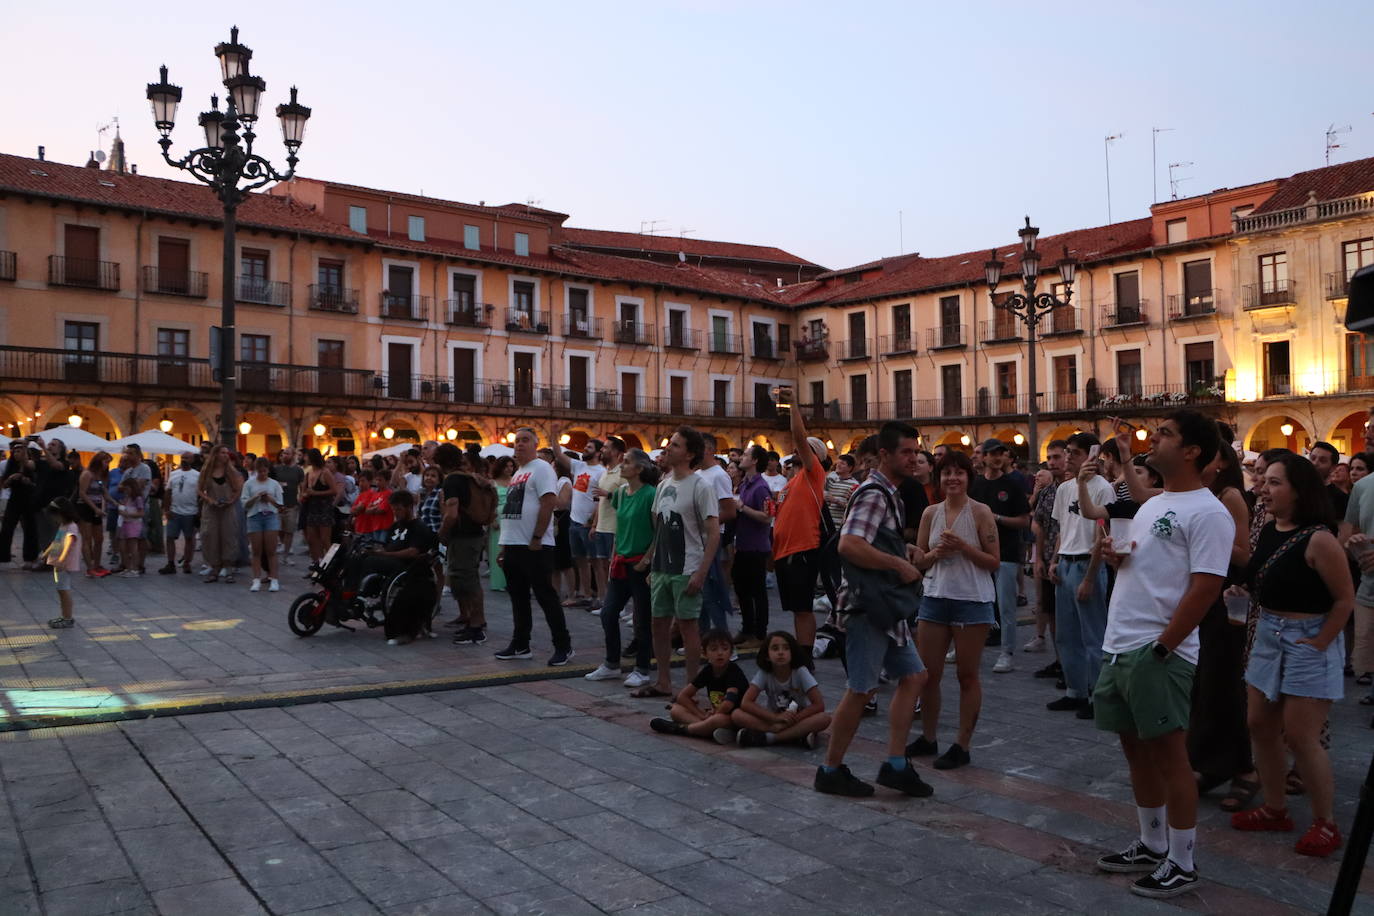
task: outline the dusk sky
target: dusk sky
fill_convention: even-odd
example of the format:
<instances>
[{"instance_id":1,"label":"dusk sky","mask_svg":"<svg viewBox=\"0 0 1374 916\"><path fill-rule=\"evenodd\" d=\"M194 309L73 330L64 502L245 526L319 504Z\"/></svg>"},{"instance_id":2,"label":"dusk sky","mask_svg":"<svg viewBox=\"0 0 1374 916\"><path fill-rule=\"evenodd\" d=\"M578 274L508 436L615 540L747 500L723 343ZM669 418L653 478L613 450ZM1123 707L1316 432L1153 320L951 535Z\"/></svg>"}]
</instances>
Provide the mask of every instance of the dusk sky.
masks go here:
<instances>
[{"instance_id":1,"label":"dusk sky","mask_svg":"<svg viewBox=\"0 0 1374 916\"><path fill-rule=\"evenodd\" d=\"M661 234L775 245L834 268L912 250L935 256L1011 242L1025 212L1046 234L1108 222L1103 138L1111 133L1112 216L1117 221L1146 215L1152 198L1151 127L1173 128L1159 135L1157 195L1169 198L1168 163L1183 161L1181 197L1320 167L1328 126L1345 127L1333 163L1374 155L1374 106L1365 47L1374 25L1374 5L1346 2L965 3L961 4L717 2L469 4L398 2L253 4L233 16L178 3L165 14L108 2L10 5L0 43L2 151L81 164L97 143L97 127L118 114L129 157L142 174L175 175L161 160L144 92L162 62L185 91L173 152L199 145L195 117L219 88L213 47L236 21L274 107L295 83L314 112L301 153L303 175L470 202L527 202L572 214L568 225L631 231L654 219ZM261 147L282 164L279 129L272 122Z\"/></svg>"}]
</instances>

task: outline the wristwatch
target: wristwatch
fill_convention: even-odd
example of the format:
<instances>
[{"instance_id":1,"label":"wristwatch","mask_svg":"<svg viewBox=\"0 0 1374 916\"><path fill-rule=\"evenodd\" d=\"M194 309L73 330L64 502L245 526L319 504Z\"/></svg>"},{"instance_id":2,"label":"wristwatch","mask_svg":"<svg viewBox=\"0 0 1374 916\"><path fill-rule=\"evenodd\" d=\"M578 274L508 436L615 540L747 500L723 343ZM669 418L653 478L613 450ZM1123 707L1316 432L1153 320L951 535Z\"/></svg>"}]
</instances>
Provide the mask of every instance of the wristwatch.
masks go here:
<instances>
[{"instance_id":1,"label":"wristwatch","mask_svg":"<svg viewBox=\"0 0 1374 916\"><path fill-rule=\"evenodd\" d=\"M1152 645L1152 651L1155 656L1161 660L1165 660L1173 653L1170 649L1157 641Z\"/></svg>"}]
</instances>

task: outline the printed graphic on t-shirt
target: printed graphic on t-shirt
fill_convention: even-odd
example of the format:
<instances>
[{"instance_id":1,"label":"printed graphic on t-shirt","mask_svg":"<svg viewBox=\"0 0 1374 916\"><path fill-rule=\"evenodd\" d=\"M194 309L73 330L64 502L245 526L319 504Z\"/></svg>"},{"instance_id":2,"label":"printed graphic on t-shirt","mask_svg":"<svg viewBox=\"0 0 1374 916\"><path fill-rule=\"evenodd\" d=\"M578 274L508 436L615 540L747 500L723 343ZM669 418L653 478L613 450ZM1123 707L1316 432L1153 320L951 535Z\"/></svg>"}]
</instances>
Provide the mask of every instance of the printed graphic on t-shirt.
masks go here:
<instances>
[{"instance_id":1,"label":"printed graphic on t-shirt","mask_svg":"<svg viewBox=\"0 0 1374 916\"><path fill-rule=\"evenodd\" d=\"M1069 514L1082 516L1081 514L1078 501L1075 499L1071 501L1068 510Z\"/></svg>"},{"instance_id":2,"label":"printed graphic on t-shirt","mask_svg":"<svg viewBox=\"0 0 1374 916\"><path fill-rule=\"evenodd\" d=\"M779 712L785 712L791 703L795 701L800 706L805 698L804 693L798 696L795 696L789 685L783 685L779 684L771 694L774 702L774 711Z\"/></svg>"},{"instance_id":3,"label":"printed graphic on t-shirt","mask_svg":"<svg viewBox=\"0 0 1374 916\"><path fill-rule=\"evenodd\" d=\"M588 492L590 488L591 475L585 472L578 474L573 483L574 490L581 492Z\"/></svg>"},{"instance_id":4,"label":"printed graphic on t-shirt","mask_svg":"<svg viewBox=\"0 0 1374 916\"><path fill-rule=\"evenodd\" d=\"M681 514L675 510L660 520L659 539L654 555L655 571L678 575L684 574L687 549L685 523Z\"/></svg>"},{"instance_id":5,"label":"printed graphic on t-shirt","mask_svg":"<svg viewBox=\"0 0 1374 916\"><path fill-rule=\"evenodd\" d=\"M527 472L522 475L514 477L507 491L506 499L502 514L504 518L515 519L520 519L522 516L526 483L532 474Z\"/></svg>"},{"instance_id":6,"label":"printed graphic on t-shirt","mask_svg":"<svg viewBox=\"0 0 1374 916\"><path fill-rule=\"evenodd\" d=\"M1171 539L1175 529L1175 525L1177 521L1177 516L1174 510L1168 510L1165 514L1157 518L1151 526L1151 533L1156 537L1167 539Z\"/></svg>"}]
</instances>

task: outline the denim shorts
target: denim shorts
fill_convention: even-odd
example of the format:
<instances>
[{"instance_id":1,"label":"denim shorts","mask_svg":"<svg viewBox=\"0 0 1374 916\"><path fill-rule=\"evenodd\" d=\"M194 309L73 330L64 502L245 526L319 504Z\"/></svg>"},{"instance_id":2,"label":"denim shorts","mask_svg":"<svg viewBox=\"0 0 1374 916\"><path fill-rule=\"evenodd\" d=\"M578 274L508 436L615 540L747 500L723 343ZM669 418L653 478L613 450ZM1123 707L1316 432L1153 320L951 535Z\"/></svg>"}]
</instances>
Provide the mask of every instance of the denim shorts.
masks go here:
<instances>
[{"instance_id":1,"label":"denim shorts","mask_svg":"<svg viewBox=\"0 0 1374 916\"><path fill-rule=\"evenodd\" d=\"M166 540L174 540L181 537L192 537L196 532L196 516L189 515L170 514L164 530Z\"/></svg>"},{"instance_id":2,"label":"denim shorts","mask_svg":"<svg viewBox=\"0 0 1374 916\"><path fill-rule=\"evenodd\" d=\"M571 555L576 558L584 558L592 556L591 538L588 527L584 524L570 523L569 531Z\"/></svg>"},{"instance_id":3,"label":"denim shorts","mask_svg":"<svg viewBox=\"0 0 1374 916\"><path fill-rule=\"evenodd\" d=\"M257 513L247 516L246 523L246 531L250 533L275 532L280 531L281 527L280 516L274 511L273 513Z\"/></svg>"},{"instance_id":4,"label":"denim shorts","mask_svg":"<svg viewBox=\"0 0 1374 916\"><path fill-rule=\"evenodd\" d=\"M64 569L60 569L56 567L52 567L54 581L56 590L61 591L67 591L71 590L70 572Z\"/></svg>"},{"instance_id":5,"label":"denim shorts","mask_svg":"<svg viewBox=\"0 0 1374 916\"><path fill-rule=\"evenodd\" d=\"M901 647L885 632L874 627L863 614L847 616L845 627L845 659L847 670L847 687L857 693L866 693L878 687L880 674L885 671L889 678L898 679L923 672L925 668L918 655L912 641Z\"/></svg>"},{"instance_id":6,"label":"denim shorts","mask_svg":"<svg viewBox=\"0 0 1374 916\"><path fill-rule=\"evenodd\" d=\"M1308 644L1299 645L1296 640L1316 637L1327 620L1325 615L1308 618L1288 618L1262 610L1257 621L1254 641L1244 680L1274 702L1282 695L1333 700L1343 699L1344 634L1339 634L1323 652Z\"/></svg>"},{"instance_id":7,"label":"denim shorts","mask_svg":"<svg viewBox=\"0 0 1374 916\"><path fill-rule=\"evenodd\" d=\"M995 603L969 600L924 596L921 601L917 620L948 626L959 626L990 625L995 622Z\"/></svg>"},{"instance_id":8,"label":"denim shorts","mask_svg":"<svg viewBox=\"0 0 1374 916\"><path fill-rule=\"evenodd\" d=\"M597 559L610 559L612 555L615 537L614 533L598 531L592 535L591 548L591 556Z\"/></svg>"}]
</instances>

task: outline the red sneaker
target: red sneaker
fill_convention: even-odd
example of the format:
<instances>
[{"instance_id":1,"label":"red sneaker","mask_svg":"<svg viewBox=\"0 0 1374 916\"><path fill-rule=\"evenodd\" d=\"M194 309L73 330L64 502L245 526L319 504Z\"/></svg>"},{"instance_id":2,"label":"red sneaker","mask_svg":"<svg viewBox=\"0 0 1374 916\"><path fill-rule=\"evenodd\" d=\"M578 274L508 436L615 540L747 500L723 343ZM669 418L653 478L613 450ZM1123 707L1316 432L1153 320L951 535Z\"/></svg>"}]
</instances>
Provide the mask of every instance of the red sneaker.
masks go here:
<instances>
[{"instance_id":1,"label":"red sneaker","mask_svg":"<svg viewBox=\"0 0 1374 916\"><path fill-rule=\"evenodd\" d=\"M1294 829L1294 824L1286 810L1275 812L1266 806L1262 805L1250 810L1233 814L1231 824L1234 829L1246 831L1270 831L1289 832Z\"/></svg>"},{"instance_id":2,"label":"red sneaker","mask_svg":"<svg viewBox=\"0 0 1374 916\"><path fill-rule=\"evenodd\" d=\"M1295 846L1295 850L1300 854L1317 857L1327 857L1342 845L1342 839L1336 823L1318 819L1312 825Z\"/></svg>"}]
</instances>

